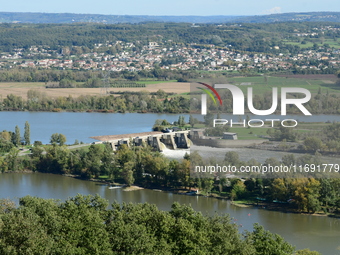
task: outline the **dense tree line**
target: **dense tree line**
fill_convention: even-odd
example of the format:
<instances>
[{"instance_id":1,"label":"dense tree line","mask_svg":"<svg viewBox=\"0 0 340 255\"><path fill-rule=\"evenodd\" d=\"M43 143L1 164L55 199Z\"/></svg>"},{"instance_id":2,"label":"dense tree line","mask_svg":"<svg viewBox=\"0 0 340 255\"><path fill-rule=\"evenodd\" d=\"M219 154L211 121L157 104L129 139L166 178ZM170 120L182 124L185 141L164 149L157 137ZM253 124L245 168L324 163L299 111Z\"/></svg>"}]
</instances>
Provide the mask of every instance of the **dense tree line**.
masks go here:
<instances>
[{"instance_id":1,"label":"dense tree line","mask_svg":"<svg viewBox=\"0 0 340 255\"><path fill-rule=\"evenodd\" d=\"M30 135L30 125L27 120L25 123L24 133L23 138L20 134L20 129L17 125L15 128L15 132L3 130L0 134L0 155L4 154L8 152L13 148L15 147L19 147L23 145L29 145L31 144Z\"/></svg>"},{"instance_id":2,"label":"dense tree line","mask_svg":"<svg viewBox=\"0 0 340 255\"><path fill-rule=\"evenodd\" d=\"M170 97L165 93L160 92L150 96L149 92L145 91L131 93L127 92L117 97L113 95L101 96L80 96L74 99L72 96L55 98L49 97L45 93L35 90L29 90L27 94L27 100L24 100L22 97L11 94L4 98L0 107L0 110L12 110L45 111L59 111L63 110L78 111L90 111L113 112L151 112L160 113L164 112L173 113L186 113L189 109L190 100L181 96Z\"/></svg>"},{"instance_id":3,"label":"dense tree line","mask_svg":"<svg viewBox=\"0 0 340 255\"><path fill-rule=\"evenodd\" d=\"M28 254L148 254L205 254L273 255L294 254L320 254L306 251L294 253L294 247L288 243L280 236L265 230L262 226L255 224L252 232L239 233L237 225L231 221L230 216L205 216L188 206L174 203L170 211L160 211L155 205L145 204L124 204L113 203L108 210L108 201L98 196L87 195L89 196L78 195L63 202L28 196L20 198L18 208L11 200L0 200L0 253L5 255Z\"/></svg>"},{"instance_id":4,"label":"dense tree line","mask_svg":"<svg viewBox=\"0 0 340 255\"><path fill-rule=\"evenodd\" d=\"M298 157L288 153L280 161L275 158L269 158L262 164L253 159L246 162L240 160L236 152L227 152L223 161L212 159L204 159L196 152L187 155L180 161L167 159L160 153L149 147L128 147L124 144L113 155L111 147L108 143L104 146L98 145L91 145L88 150L70 150L65 146L54 144L42 147L38 145L34 146L30 157L18 157L18 149L12 148L6 156L0 159L0 172L30 170L46 173L77 175L85 179L96 178L100 176L106 176L113 181L123 182L128 185L137 184L144 187L168 189L173 188L186 188L195 187L205 194L213 192L224 193L233 199L253 198L257 196L264 198L269 202L276 200L286 204L291 201L290 206L302 212L309 212L322 211L333 213L340 213L340 178L331 179L332 175L318 173L314 175L311 173L303 175L298 173L291 175L283 173L267 173L265 180L261 173L250 173L246 181L239 179L226 179L222 172L216 175L210 174L196 175L192 166L201 166L215 164L222 166L232 165L238 168L242 166L283 166L312 164L319 165L323 163L318 156L305 155Z\"/></svg>"},{"instance_id":5,"label":"dense tree line","mask_svg":"<svg viewBox=\"0 0 340 255\"><path fill-rule=\"evenodd\" d=\"M22 48L26 49L33 45L48 45L51 49L56 50L61 52L62 46L85 46L91 50L96 43L120 41L129 42L139 42L145 44L151 41L165 41L170 40L177 43L192 44L190 43L203 44L212 44L216 46L221 46L230 45L237 50L253 52L276 52L273 46L279 46L281 50L285 50L291 53L296 53L300 50L299 46L284 43L283 39L289 38L296 28L301 32L309 32L314 26L319 27L323 25L327 25L338 26L338 23L322 22L314 23L291 22L287 23L257 24L250 24L219 26L212 24L202 24L198 27L194 27L189 23L156 23L132 24L74 24L0 24L0 50L9 52L15 48ZM339 38L339 32L334 32L331 37Z\"/></svg>"},{"instance_id":6,"label":"dense tree line","mask_svg":"<svg viewBox=\"0 0 340 255\"><path fill-rule=\"evenodd\" d=\"M229 192L231 199L253 199L257 197L263 198L268 202L276 201L276 202L297 210L301 212L312 212L321 211L333 213L340 213L340 185L339 172L332 174L328 174L329 168L323 173L315 173L318 171L312 171L312 165L322 165L323 163L319 156L305 155L297 157L292 154L284 155L281 160L274 158L269 158L262 164L253 159L246 162L240 160L237 152L227 152L223 161L219 161L215 159L207 159L203 160L200 156L194 153L190 157L192 165L206 165L217 164L221 166L235 166L238 170L240 166L248 166L252 167L261 166L273 167L278 166L296 166L309 167L310 172L282 173L267 172L264 179L262 174L257 172L247 173L244 180L236 179L228 180L220 173L212 177L206 174L200 175L200 177L210 178L211 182L210 189L222 192Z\"/></svg>"},{"instance_id":7,"label":"dense tree line","mask_svg":"<svg viewBox=\"0 0 340 255\"><path fill-rule=\"evenodd\" d=\"M135 111L182 113L186 113L190 110L194 112L200 112L201 104L200 97L193 95L191 99L183 97L168 97L166 93L157 93L151 96L147 91L135 92L124 92L120 97L108 96L80 96L76 98L70 97L64 97L52 98L39 91L31 90L27 94L27 98L26 102L22 97L10 94L5 98L3 98L0 110L18 110L41 111L66 110L77 110L81 111L88 110L108 110L122 112L137 112ZM307 109L314 114L340 114L340 101L338 95L326 93L325 95L319 92L308 102L304 104ZM231 93L228 91L221 91L220 94L223 100L223 106L216 105L210 100L208 100L208 108L213 112L231 113L233 102ZM253 104L255 109L270 109L272 105L272 95L270 91L265 93L253 96ZM287 105L287 112L291 114L301 114L300 110L293 105ZM280 100L279 98L277 113L280 111ZM244 101L247 102L247 97Z\"/></svg>"},{"instance_id":8,"label":"dense tree line","mask_svg":"<svg viewBox=\"0 0 340 255\"><path fill-rule=\"evenodd\" d=\"M47 83L52 82L52 83L57 82L61 85L65 83L67 84L59 87L71 87L67 83L71 83L73 87L102 87L103 85L102 81L103 77L102 72L89 70L84 71L80 70L36 69L10 69L8 70L0 70L0 82L43 82ZM201 73L197 71L170 70L162 69L157 66L152 70L142 70L137 72L121 71L110 72L109 83L118 83L121 81L137 81L141 79L170 80L176 80L183 79L181 80L195 79L201 77ZM212 76L207 73L205 73L205 77L210 78Z\"/></svg>"}]
</instances>

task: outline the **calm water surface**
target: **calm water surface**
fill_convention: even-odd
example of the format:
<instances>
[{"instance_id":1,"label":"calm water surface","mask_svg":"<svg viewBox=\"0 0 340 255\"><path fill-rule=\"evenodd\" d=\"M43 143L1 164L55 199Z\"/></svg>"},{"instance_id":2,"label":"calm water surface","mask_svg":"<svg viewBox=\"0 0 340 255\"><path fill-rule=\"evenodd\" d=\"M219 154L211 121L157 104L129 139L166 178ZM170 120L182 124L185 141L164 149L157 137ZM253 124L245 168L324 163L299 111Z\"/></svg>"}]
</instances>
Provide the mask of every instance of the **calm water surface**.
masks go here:
<instances>
[{"instance_id":1,"label":"calm water surface","mask_svg":"<svg viewBox=\"0 0 340 255\"><path fill-rule=\"evenodd\" d=\"M106 113L66 112L0 112L0 131L5 130L14 131L16 125L18 125L23 136L25 120L29 122L31 127L31 142L37 140L48 144L52 133L61 133L67 136L67 144L72 144L77 139L86 143L96 141L88 137L95 136L134 133L151 131L153 125L157 119L166 119L170 122L177 121L180 115L184 115L187 122L189 119L189 115L181 114L159 114L147 113L143 114L135 113ZM293 115L282 116L276 115L270 115L271 119L295 119L299 121L312 122L340 121L340 115L315 115L311 116ZM220 118L239 120L235 116L222 114ZM269 117L265 116L257 116L255 117L250 115L250 118L257 119L268 119ZM203 120L202 115L193 115L198 119Z\"/></svg>"},{"instance_id":2,"label":"calm water surface","mask_svg":"<svg viewBox=\"0 0 340 255\"><path fill-rule=\"evenodd\" d=\"M79 180L67 177L57 175L37 173L32 174L14 173L0 174L0 197L14 199L28 195L46 198L51 198L64 200L79 193L84 195L91 194L98 194L111 202L118 201L119 203L126 202L141 203L146 202L156 204L160 210L170 210L172 203L176 201L182 204L191 205L194 209L203 213L211 215L215 213L222 214L227 213L231 215L233 221L239 225L240 231L252 229L252 225L257 222L264 226L264 228L281 235L288 241L294 245L299 249L308 248L312 250L317 250L328 255L340 254L340 219L329 218L268 211L262 209L250 208L241 208L232 205L227 201L203 197L196 197L149 190L142 190L126 192L121 189L108 189L107 186L92 182Z\"/></svg>"},{"instance_id":3,"label":"calm water surface","mask_svg":"<svg viewBox=\"0 0 340 255\"><path fill-rule=\"evenodd\" d=\"M89 143L95 141L95 140L88 137L95 136L121 134L144 132L149 132L157 119L166 119L170 122L177 121L179 116L174 114L153 114L147 113L143 114L133 113L128 113L124 114L118 113L106 113L66 112L61 112L57 113L53 112L0 112L0 130L14 131L16 125L18 125L23 136L25 121L30 122L31 140L32 142L36 140L41 141L45 144L49 143L51 135L54 133L61 133L65 135L67 139L67 144L73 144L76 139L85 143ZM186 120L188 121L189 116L186 116Z\"/></svg>"}]
</instances>

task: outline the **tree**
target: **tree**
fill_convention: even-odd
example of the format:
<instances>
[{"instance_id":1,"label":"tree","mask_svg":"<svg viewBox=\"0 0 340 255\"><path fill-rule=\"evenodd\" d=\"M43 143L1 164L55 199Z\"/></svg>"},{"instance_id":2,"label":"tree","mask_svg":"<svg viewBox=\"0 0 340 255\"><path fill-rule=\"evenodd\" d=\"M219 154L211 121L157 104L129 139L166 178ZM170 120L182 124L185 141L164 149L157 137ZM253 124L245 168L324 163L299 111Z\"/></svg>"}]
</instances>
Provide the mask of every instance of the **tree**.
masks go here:
<instances>
[{"instance_id":1,"label":"tree","mask_svg":"<svg viewBox=\"0 0 340 255\"><path fill-rule=\"evenodd\" d=\"M319 210L320 208L320 203L318 198L321 187L321 185L319 181L313 178L297 178L292 181L292 188L294 191L293 198L295 199L295 203L298 205L298 209L301 211L308 211L309 213L313 213Z\"/></svg>"},{"instance_id":2,"label":"tree","mask_svg":"<svg viewBox=\"0 0 340 255\"><path fill-rule=\"evenodd\" d=\"M59 144L61 146L65 144L66 140L66 136L62 134L56 133L55 133L51 135L50 142L52 144Z\"/></svg>"},{"instance_id":3,"label":"tree","mask_svg":"<svg viewBox=\"0 0 340 255\"><path fill-rule=\"evenodd\" d=\"M128 186L130 186L134 183L133 170L135 163L131 161L129 161L125 163L124 164L123 170L122 174L125 181Z\"/></svg>"},{"instance_id":4,"label":"tree","mask_svg":"<svg viewBox=\"0 0 340 255\"><path fill-rule=\"evenodd\" d=\"M281 255L292 254L294 250L294 247L285 241L282 237L277 234L274 234L268 231L264 230L264 228L257 223L255 223L253 232L246 232L246 240L250 242L255 248L256 252L256 254L267 255Z\"/></svg>"},{"instance_id":5,"label":"tree","mask_svg":"<svg viewBox=\"0 0 340 255\"><path fill-rule=\"evenodd\" d=\"M29 145L31 144L30 139L30 125L27 120L25 123L25 126L24 131L25 129L24 135L25 145Z\"/></svg>"},{"instance_id":6,"label":"tree","mask_svg":"<svg viewBox=\"0 0 340 255\"><path fill-rule=\"evenodd\" d=\"M51 135L50 142L52 144L57 144L59 141L59 134L57 133L55 133Z\"/></svg>"},{"instance_id":7,"label":"tree","mask_svg":"<svg viewBox=\"0 0 340 255\"><path fill-rule=\"evenodd\" d=\"M320 138L316 137L307 137L304 142L304 144L306 148L307 151L311 151L316 152L316 151L321 149L322 147L322 142Z\"/></svg>"},{"instance_id":8,"label":"tree","mask_svg":"<svg viewBox=\"0 0 340 255\"><path fill-rule=\"evenodd\" d=\"M232 188L231 195L232 200L237 199L243 198L246 193L247 192L246 187L243 181L239 180L237 180L234 184Z\"/></svg>"},{"instance_id":9,"label":"tree","mask_svg":"<svg viewBox=\"0 0 340 255\"><path fill-rule=\"evenodd\" d=\"M9 172L10 171L17 171L18 169L18 158L19 150L17 148L13 147L6 156L5 158L5 162L7 162Z\"/></svg>"},{"instance_id":10,"label":"tree","mask_svg":"<svg viewBox=\"0 0 340 255\"><path fill-rule=\"evenodd\" d=\"M59 134L59 145L61 146L65 144L66 142L66 136L62 134Z\"/></svg>"},{"instance_id":11,"label":"tree","mask_svg":"<svg viewBox=\"0 0 340 255\"><path fill-rule=\"evenodd\" d=\"M191 127L195 127L193 126L198 123L198 120L191 115L190 114L189 121L189 125L190 123Z\"/></svg>"},{"instance_id":12,"label":"tree","mask_svg":"<svg viewBox=\"0 0 340 255\"><path fill-rule=\"evenodd\" d=\"M182 127L185 125L185 120L184 116L179 116L178 123L179 126Z\"/></svg>"},{"instance_id":13,"label":"tree","mask_svg":"<svg viewBox=\"0 0 340 255\"><path fill-rule=\"evenodd\" d=\"M14 136L13 143L15 146L19 146L20 144L20 139L21 141L20 134L20 130L18 126L17 127L16 125L15 130Z\"/></svg>"},{"instance_id":14,"label":"tree","mask_svg":"<svg viewBox=\"0 0 340 255\"><path fill-rule=\"evenodd\" d=\"M209 112L204 116L205 125L209 127L213 126L214 116L215 115Z\"/></svg>"},{"instance_id":15,"label":"tree","mask_svg":"<svg viewBox=\"0 0 340 255\"><path fill-rule=\"evenodd\" d=\"M225 155L224 161L228 163L233 166L238 166L240 164L239 155L238 153L234 151L229 151L231 152L227 152Z\"/></svg>"},{"instance_id":16,"label":"tree","mask_svg":"<svg viewBox=\"0 0 340 255\"><path fill-rule=\"evenodd\" d=\"M34 146L33 148L32 146L31 153L31 157L34 158L38 158L38 159L44 154L42 154L44 151L42 147L38 146Z\"/></svg>"},{"instance_id":17,"label":"tree","mask_svg":"<svg viewBox=\"0 0 340 255\"><path fill-rule=\"evenodd\" d=\"M10 142L11 140L11 133L7 131L4 131L0 133L0 138L4 139L6 141Z\"/></svg>"},{"instance_id":18,"label":"tree","mask_svg":"<svg viewBox=\"0 0 340 255\"><path fill-rule=\"evenodd\" d=\"M0 209L1 225L0 232L0 254L109 254L196 254L203 255L207 254L244 255L258 254L269 255L281 255L292 254L294 249L278 235L265 230L256 223L253 232L247 232L245 238L241 237L237 227L227 215L209 217L195 211L192 207L175 202L172 206L170 211L159 210L156 206L146 203L142 204L122 203L114 202L111 208L108 208L108 201L98 196L87 195L89 196L78 195L63 202L28 196L19 199L19 208L13 202L0 200ZM301 254L318 254L316 253L297 253Z\"/></svg>"},{"instance_id":19,"label":"tree","mask_svg":"<svg viewBox=\"0 0 340 255\"><path fill-rule=\"evenodd\" d=\"M202 178L201 183L202 181L202 190L207 194L209 194L213 188L214 186L214 180L210 178Z\"/></svg>"},{"instance_id":20,"label":"tree","mask_svg":"<svg viewBox=\"0 0 340 255\"><path fill-rule=\"evenodd\" d=\"M102 164L100 173L103 175L108 175L112 178L110 179L114 179L113 168L113 161L114 157L113 157L111 145L108 143L106 143L104 149L101 159Z\"/></svg>"},{"instance_id":21,"label":"tree","mask_svg":"<svg viewBox=\"0 0 340 255\"><path fill-rule=\"evenodd\" d=\"M85 168L88 172L88 174L93 175L97 178L98 178L100 173L102 162L101 164L101 159L104 152L104 148L98 145L92 145L89 147L89 151L86 154L86 156L84 160L85 166Z\"/></svg>"}]
</instances>

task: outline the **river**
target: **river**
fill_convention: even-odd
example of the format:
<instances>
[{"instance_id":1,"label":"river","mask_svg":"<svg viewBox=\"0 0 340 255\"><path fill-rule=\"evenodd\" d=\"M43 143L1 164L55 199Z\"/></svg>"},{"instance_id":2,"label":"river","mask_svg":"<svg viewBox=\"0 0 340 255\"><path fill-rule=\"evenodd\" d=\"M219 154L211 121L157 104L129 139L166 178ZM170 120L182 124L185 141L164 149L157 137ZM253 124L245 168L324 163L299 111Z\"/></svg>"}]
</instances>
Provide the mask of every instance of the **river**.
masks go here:
<instances>
[{"instance_id":1,"label":"river","mask_svg":"<svg viewBox=\"0 0 340 255\"><path fill-rule=\"evenodd\" d=\"M282 236L299 249L308 248L319 251L323 254L340 254L340 219L268 211L261 209L236 207L226 201L203 197L194 197L150 190L143 190L128 192L118 189L111 190L104 186L91 182L74 179L62 176L36 173L37 174L10 173L12 174L0 174L0 197L13 199L27 195L59 199L63 200L78 193L83 194L98 194L112 202L115 200L119 202L147 202L156 204L162 210L169 210L174 200L184 204L191 204L194 209L206 214L227 213L231 215L242 230L251 230L253 223L258 222L267 229ZM72 144L76 139L86 143L94 141L90 136L145 132L149 131L156 119L166 119L171 122L177 121L179 115L173 114L146 114L128 113L124 114L114 113L88 113L82 112L78 113L62 112L58 113L44 112L0 112L0 130L14 131L15 126L18 125L23 133L25 120L29 122L31 127L31 142L36 140L48 143L52 133L61 133L67 136L67 144ZM281 152L275 152L246 149L227 149L222 150L213 148L195 148L206 155L214 155L223 158L226 151L234 150L238 152L241 160L248 160L253 157L261 163L268 157L275 157L279 159L287 153ZM271 119L296 119L300 121L313 122L340 121L340 115L286 116L278 116L270 115ZM181 158L189 150L180 150L174 151L168 150L163 153L170 158ZM224 115L220 117L227 119L233 118L229 115ZM196 118L202 119L202 115L195 115ZM255 118L266 119L264 116ZM189 115L185 115L187 122ZM218 155L217 151L223 153Z\"/></svg>"},{"instance_id":2,"label":"river","mask_svg":"<svg viewBox=\"0 0 340 255\"><path fill-rule=\"evenodd\" d=\"M40 141L45 144L49 142L50 138L53 133L61 133L65 135L67 139L67 144L72 144L76 139L85 143L96 141L88 137L95 136L134 133L145 132L149 132L157 119L165 119L170 122L177 121L180 115L185 115L185 121L189 120L189 114L160 114L146 113L142 114L136 113L98 113L76 112L0 112L0 130L14 131L16 125L18 125L23 136L25 120L30 123L31 137L31 141ZM299 121L310 122L340 121L340 115L315 115L311 116L295 115L279 116L281 115L270 115L271 119L295 119ZM222 114L220 118L238 120L235 116ZM270 117L258 116L255 117L250 115L250 118L259 119L266 119ZM202 115L193 115L198 119L203 120Z\"/></svg>"},{"instance_id":3,"label":"river","mask_svg":"<svg viewBox=\"0 0 340 255\"><path fill-rule=\"evenodd\" d=\"M339 238L340 234L340 219L278 212L254 208L243 208L232 205L227 201L204 197L189 196L151 190L139 190L126 192L121 189L108 189L108 186L93 182L80 180L63 176L49 174L35 173L31 174L19 173L9 173L5 174L0 174L0 197L14 199L28 195L46 198L51 198L64 200L77 194L98 194L111 202L117 201L120 203L125 202L142 203L146 202L156 204L160 210L170 210L172 203L176 201L183 204L191 205L196 211L200 211L204 214L212 215L215 213L221 214L228 213L239 227L239 231L252 230L253 223L259 223L272 232L279 234L298 249L309 248L328 255L340 254Z\"/></svg>"}]
</instances>

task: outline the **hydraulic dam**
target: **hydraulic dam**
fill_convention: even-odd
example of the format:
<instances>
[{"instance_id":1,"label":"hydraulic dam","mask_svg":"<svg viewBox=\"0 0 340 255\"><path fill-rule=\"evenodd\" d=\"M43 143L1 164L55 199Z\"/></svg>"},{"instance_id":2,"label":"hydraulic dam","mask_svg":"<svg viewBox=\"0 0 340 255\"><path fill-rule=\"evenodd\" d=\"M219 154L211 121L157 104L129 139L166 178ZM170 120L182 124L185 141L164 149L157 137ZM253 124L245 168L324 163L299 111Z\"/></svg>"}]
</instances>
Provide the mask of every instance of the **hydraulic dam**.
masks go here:
<instances>
[{"instance_id":1,"label":"hydraulic dam","mask_svg":"<svg viewBox=\"0 0 340 255\"><path fill-rule=\"evenodd\" d=\"M105 142L109 143L114 151L123 144L130 146L131 144L137 146L141 146L148 145L158 150L158 151L162 151L166 148L176 150L177 148L186 149L190 148L191 142L189 138L189 131L178 131L174 132L167 133L157 132L149 132L119 135L100 136L90 137L102 142L94 142L97 143Z\"/></svg>"}]
</instances>

